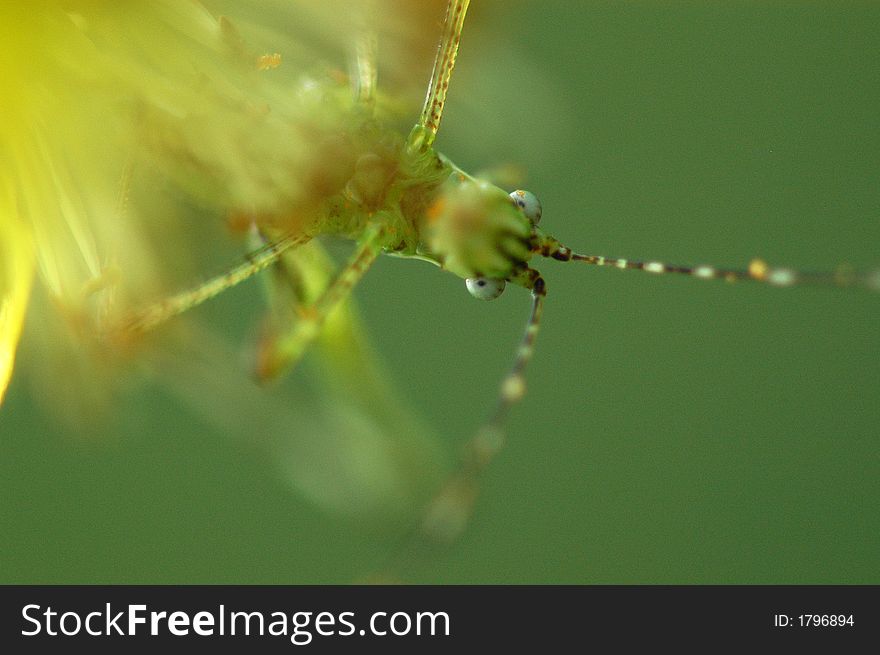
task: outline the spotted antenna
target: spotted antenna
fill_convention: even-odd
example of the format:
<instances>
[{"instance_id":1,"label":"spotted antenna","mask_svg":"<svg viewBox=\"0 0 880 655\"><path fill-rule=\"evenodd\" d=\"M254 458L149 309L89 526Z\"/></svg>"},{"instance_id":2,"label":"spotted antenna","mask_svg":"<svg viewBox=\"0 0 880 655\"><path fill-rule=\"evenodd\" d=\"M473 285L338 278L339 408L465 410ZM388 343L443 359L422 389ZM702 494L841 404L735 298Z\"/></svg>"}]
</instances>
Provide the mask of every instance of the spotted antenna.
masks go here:
<instances>
[{"instance_id":1,"label":"spotted antenna","mask_svg":"<svg viewBox=\"0 0 880 655\"><path fill-rule=\"evenodd\" d=\"M728 268L709 265L681 265L652 260L638 260L579 253L573 251L549 235L538 234L533 250L540 255L562 261L582 262L589 265L626 270L639 270L653 274L678 274L709 280L722 280L728 282L747 281L756 282L778 287L805 286L846 287L859 287L874 291L880 291L880 271L859 272L843 264L833 271L801 271L786 267L775 267L760 259L752 259L746 268Z\"/></svg>"}]
</instances>

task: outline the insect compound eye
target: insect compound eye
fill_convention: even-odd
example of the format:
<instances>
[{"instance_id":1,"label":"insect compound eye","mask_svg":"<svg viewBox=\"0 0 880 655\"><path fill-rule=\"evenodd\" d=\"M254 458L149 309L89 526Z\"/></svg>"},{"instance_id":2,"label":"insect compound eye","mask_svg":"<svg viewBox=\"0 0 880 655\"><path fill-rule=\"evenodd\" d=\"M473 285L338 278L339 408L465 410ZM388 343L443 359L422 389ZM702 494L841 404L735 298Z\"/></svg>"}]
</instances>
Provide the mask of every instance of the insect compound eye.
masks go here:
<instances>
[{"instance_id":1,"label":"insect compound eye","mask_svg":"<svg viewBox=\"0 0 880 655\"><path fill-rule=\"evenodd\" d=\"M536 195L528 191L520 190L515 190L509 194L514 204L520 208L533 225L537 225L540 221L542 214L542 207L540 202Z\"/></svg>"},{"instance_id":2,"label":"insect compound eye","mask_svg":"<svg viewBox=\"0 0 880 655\"><path fill-rule=\"evenodd\" d=\"M466 286L470 294L476 298L482 300L492 300L500 296L505 289L506 283L504 279L500 279L479 277L480 278L470 278L466 279Z\"/></svg>"}]
</instances>

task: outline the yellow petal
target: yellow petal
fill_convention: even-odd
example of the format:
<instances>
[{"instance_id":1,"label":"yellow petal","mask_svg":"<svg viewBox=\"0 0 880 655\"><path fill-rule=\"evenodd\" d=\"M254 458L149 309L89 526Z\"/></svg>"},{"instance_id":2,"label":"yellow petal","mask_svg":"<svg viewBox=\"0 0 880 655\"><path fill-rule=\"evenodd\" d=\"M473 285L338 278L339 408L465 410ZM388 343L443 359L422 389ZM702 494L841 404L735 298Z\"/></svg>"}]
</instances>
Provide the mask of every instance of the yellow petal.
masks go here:
<instances>
[{"instance_id":1,"label":"yellow petal","mask_svg":"<svg viewBox=\"0 0 880 655\"><path fill-rule=\"evenodd\" d=\"M17 346L26 310L34 272L33 252L29 235L19 221L8 214L12 209L12 198L0 198L0 405L10 380Z\"/></svg>"}]
</instances>

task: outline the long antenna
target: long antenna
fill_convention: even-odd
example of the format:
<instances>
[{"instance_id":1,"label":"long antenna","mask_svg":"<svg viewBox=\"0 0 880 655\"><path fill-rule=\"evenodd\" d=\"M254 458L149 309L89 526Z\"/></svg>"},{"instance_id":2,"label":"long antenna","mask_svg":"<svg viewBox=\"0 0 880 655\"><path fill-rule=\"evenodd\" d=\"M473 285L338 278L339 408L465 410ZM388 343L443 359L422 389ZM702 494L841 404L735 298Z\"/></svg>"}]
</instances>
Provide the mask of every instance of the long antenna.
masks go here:
<instances>
[{"instance_id":1,"label":"long antenna","mask_svg":"<svg viewBox=\"0 0 880 655\"><path fill-rule=\"evenodd\" d=\"M654 274L674 273L709 280L716 279L730 282L741 281L757 282L779 287L803 286L858 287L880 292L880 270L859 272L844 264L832 272L802 271L784 267L773 267L760 259L753 259L746 268L727 268L708 265L687 265L671 264L654 260L638 260L582 254L573 251L549 235L539 234L534 250L543 256L562 261L575 261L595 266L615 268L622 270L639 270Z\"/></svg>"}]
</instances>

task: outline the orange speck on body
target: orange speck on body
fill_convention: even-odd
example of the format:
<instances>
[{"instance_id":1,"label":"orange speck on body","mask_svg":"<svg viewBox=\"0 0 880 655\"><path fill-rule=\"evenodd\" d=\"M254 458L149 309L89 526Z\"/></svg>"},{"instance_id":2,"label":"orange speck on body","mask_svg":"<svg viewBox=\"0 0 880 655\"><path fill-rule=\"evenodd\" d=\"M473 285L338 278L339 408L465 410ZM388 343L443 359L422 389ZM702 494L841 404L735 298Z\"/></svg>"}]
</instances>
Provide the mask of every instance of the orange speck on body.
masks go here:
<instances>
[{"instance_id":1,"label":"orange speck on body","mask_svg":"<svg viewBox=\"0 0 880 655\"><path fill-rule=\"evenodd\" d=\"M241 211L234 211L229 213L226 220L227 227L232 234L243 234L247 232L254 223L255 220L252 214Z\"/></svg>"},{"instance_id":2,"label":"orange speck on body","mask_svg":"<svg viewBox=\"0 0 880 655\"><path fill-rule=\"evenodd\" d=\"M426 209L426 216L428 220L428 223L435 223L444 210L445 206L445 198L439 198Z\"/></svg>"},{"instance_id":3,"label":"orange speck on body","mask_svg":"<svg viewBox=\"0 0 880 655\"><path fill-rule=\"evenodd\" d=\"M318 309L313 306L306 306L297 308L297 313L300 319L306 321L314 322L320 320Z\"/></svg>"},{"instance_id":4,"label":"orange speck on body","mask_svg":"<svg viewBox=\"0 0 880 655\"><path fill-rule=\"evenodd\" d=\"M281 64L282 57L280 53L274 53L270 54L265 54L258 57L257 64L258 70L263 71L278 68Z\"/></svg>"},{"instance_id":5,"label":"orange speck on body","mask_svg":"<svg viewBox=\"0 0 880 655\"><path fill-rule=\"evenodd\" d=\"M349 80L348 76L343 70L336 68L329 70L329 76L333 79L335 83L342 85L347 84Z\"/></svg>"},{"instance_id":6,"label":"orange speck on body","mask_svg":"<svg viewBox=\"0 0 880 655\"><path fill-rule=\"evenodd\" d=\"M768 267L767 263L760 259L754 259L749 263L748 272L751 277L757 280L765 280L768 271Z\"/></svg>"}]
</instances>

